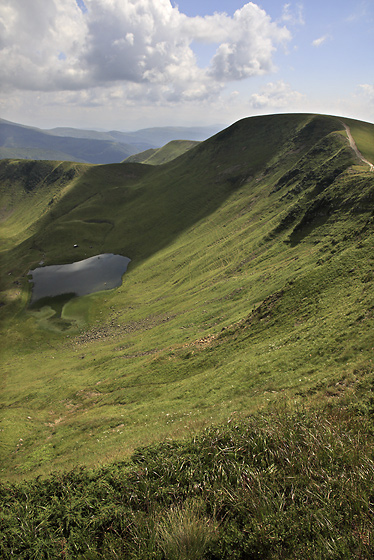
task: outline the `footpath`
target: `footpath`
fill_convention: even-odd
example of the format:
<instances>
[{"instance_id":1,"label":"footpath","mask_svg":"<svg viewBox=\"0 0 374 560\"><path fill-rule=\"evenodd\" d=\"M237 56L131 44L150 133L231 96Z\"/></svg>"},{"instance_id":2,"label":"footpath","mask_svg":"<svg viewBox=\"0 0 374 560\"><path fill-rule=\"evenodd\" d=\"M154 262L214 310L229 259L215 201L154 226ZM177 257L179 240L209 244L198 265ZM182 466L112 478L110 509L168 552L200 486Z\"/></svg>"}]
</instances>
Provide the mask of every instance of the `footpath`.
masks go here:
<instances>
[{"instance_id":1,"label":"footpath","mask_svg":"<svg viewBox=\"0 0 374 560\"><path fill-rule=\"evenodd\" d=\"M342 121L342 123L346 131L349 142L351 147L359 159L370 167L370 171L374 172L374 165L362 156L362 155L359 151L353 138L349 127Z\"/></svg>"}]
</instances>

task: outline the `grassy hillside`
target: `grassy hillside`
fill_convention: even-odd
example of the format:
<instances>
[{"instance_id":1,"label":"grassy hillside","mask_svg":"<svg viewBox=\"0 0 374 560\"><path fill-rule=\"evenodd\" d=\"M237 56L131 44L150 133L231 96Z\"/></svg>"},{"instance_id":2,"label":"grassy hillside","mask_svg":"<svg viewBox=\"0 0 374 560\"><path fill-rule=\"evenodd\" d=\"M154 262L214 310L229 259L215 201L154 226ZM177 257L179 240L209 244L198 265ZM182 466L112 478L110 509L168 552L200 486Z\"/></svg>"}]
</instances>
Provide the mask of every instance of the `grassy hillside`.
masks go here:
<instances>
[{"instance_id":1,"label":"grassy hillside","mask_svg":"<svg viewBox=\"0 0 374 560\"><path fill-rule=\"evenodd\" d=\"M281 115L245 119L162 166L128 163L96 166L55 162L2 161L0 167L1 219L1 395L0 498L2 506L0 554L3 558L132 559L322 559L346 560L373 557L373 391L374 273L373 231L374 175L350 148L342 119L313 115ZM53 298L31 308L27 272L41 261L47 264L71 262L107 251L132 258L121 287L79 298ZM374 126L345 119L362 154L370 160Z\"/></svg>"},{"instance_id":2,"label":"grassy hillside","mask_svg":"<svg viewBox=\"0 0 374 560\"><path fill-rule=\"evenodd\" d=\"M171 161L197 145L198 142L186 140L175 140L170 142L161 148L148 150L128 157L124 162L131 162L144 163L150 165L160 165Z\"/></svg>"},{"instance_id":3,"label":"grassy hillside","mask_svg":"<svg viewBox=\"0 0 374 560\"><path fill-rule=\"evenodd\" d=\"M373 134L372 130L373 126L372 124L354 120L350 120L349 125L352 135L360 152L366 159L372 163L374 162L374 149Z\"/></svg>"},{"instance_id":4,"label":"grassy hillside","mask_svg":"<svg viewBox=\"0 0 374 560\"><path fill-rule=\"evenodd\" d=\"M307 115L282 115L244 119L167 164L156 166L129 163L104 166L79 166L49 163L33 163L32 172L25 173L25 162L3 162L1 182L5 199L2 228L8 245L1 258L2 294L2 416L1 477L15 480L77 465L97 466L128 457L137 447L168 438L184 439L234 414L244 416L286 400L292 406L332 404L362 413L373 411L370 396L374 381L372 359L373 309L373 250L372 225L374 177L350 149L342 123L338 118ZM41 261L47 264L70 262L104 252L120 253L132 259L121 288L67 301L53 300L39 309L27 309L30 288L26 274Z\"/></svg>"},{"instance_id":5,"label":"grassy hillside","mask_svg":"<svg viewBox=\"0 0 374 560\"><path fill-rule=\"evenodd\" d=\"M1 199L0 232L3 248L13 246L30 236L33 231L33 225L38 222L43 215L48 214L52 206L70 190L76 179L90 167L86 165L63 162L44 161L46 162L18 160L2 160L0 164L0 195Z\"/></svg>"}]
</instances>

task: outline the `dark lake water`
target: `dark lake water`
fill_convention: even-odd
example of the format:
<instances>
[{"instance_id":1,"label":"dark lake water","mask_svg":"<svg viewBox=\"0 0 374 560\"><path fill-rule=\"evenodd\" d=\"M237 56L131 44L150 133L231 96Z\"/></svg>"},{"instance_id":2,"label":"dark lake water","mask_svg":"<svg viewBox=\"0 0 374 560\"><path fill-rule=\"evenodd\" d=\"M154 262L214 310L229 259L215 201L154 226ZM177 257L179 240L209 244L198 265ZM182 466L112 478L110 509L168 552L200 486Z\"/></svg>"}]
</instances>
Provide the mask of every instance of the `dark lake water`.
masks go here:
<instances>
[{"instance_id":1,"label":"dark lake water","mask_svg":"<svg viewBox=\"0 0 374 560\"><path fill-rule=\"evenodd\" d=\"M101 254L75 263L60 265L54 265L36 268L28 273L33 278L29 281L33 283L32 294L30 303L32 304L43 298L59 296L65 294L73 294L77 296L81 296L100 291L112 289L121 285L123 276L131 259L120 255L108 254Z\"/></svg>"}]
</instances>

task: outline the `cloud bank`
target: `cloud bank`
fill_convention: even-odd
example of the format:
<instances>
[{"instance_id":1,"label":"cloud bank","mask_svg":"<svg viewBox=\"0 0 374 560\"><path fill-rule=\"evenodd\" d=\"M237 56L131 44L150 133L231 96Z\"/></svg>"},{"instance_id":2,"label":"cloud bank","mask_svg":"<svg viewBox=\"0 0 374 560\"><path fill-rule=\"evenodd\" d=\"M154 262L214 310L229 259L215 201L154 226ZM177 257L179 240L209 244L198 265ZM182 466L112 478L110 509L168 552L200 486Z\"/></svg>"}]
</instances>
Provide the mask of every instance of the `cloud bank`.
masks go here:
<instances>
[{"instance_id":1,"label":"cloud bank","mask_svg":"<svg viewBox=\"0 0 374 560\"><path fill-rule=\"evenodd\" d=\"M112 93L118 91L129 100L142 98L150 100L181 101L205 99L217 94L227 83L265 74L273 70L273 56L278 47L287 43L291 38L289 30L283 25L273 21L265 11L252 2L246 4L231 16L221 13L203 17L187 17L167 0L67 0L2 0L0 7L0 85L3 92L19 91L50 92L74 92L82 98L89 97L88 89L106 88ZM202 43L215 46L215 52L206 68L199 65L192 45Z\"/></svg>"}]
</instances>

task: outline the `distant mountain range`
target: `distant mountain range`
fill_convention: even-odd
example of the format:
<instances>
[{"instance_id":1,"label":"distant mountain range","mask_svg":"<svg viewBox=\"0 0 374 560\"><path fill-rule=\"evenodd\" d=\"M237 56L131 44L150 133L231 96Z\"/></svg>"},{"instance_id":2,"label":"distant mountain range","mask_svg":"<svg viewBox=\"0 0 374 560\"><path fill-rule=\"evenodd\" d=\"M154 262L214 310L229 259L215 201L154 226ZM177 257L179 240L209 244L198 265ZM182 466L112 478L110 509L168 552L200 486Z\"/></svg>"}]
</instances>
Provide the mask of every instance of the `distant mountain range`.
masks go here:
<instances>
[{"instance_id":1,"label":"distant mountain range","mask_svg":"<svg viewBox=\"0 0 374 560\"><path fill-rule=\"evenodd\" d=\"M62 127L46 130L27 126L0 119L0 159L17 159L50 160L103 164L120 162L132 155L151 149L157 149L174 140L203 141L221 130L222 126L198 127L164 127L148 128L132 132L84 130Z\"/></svg>"}]
</instances>

